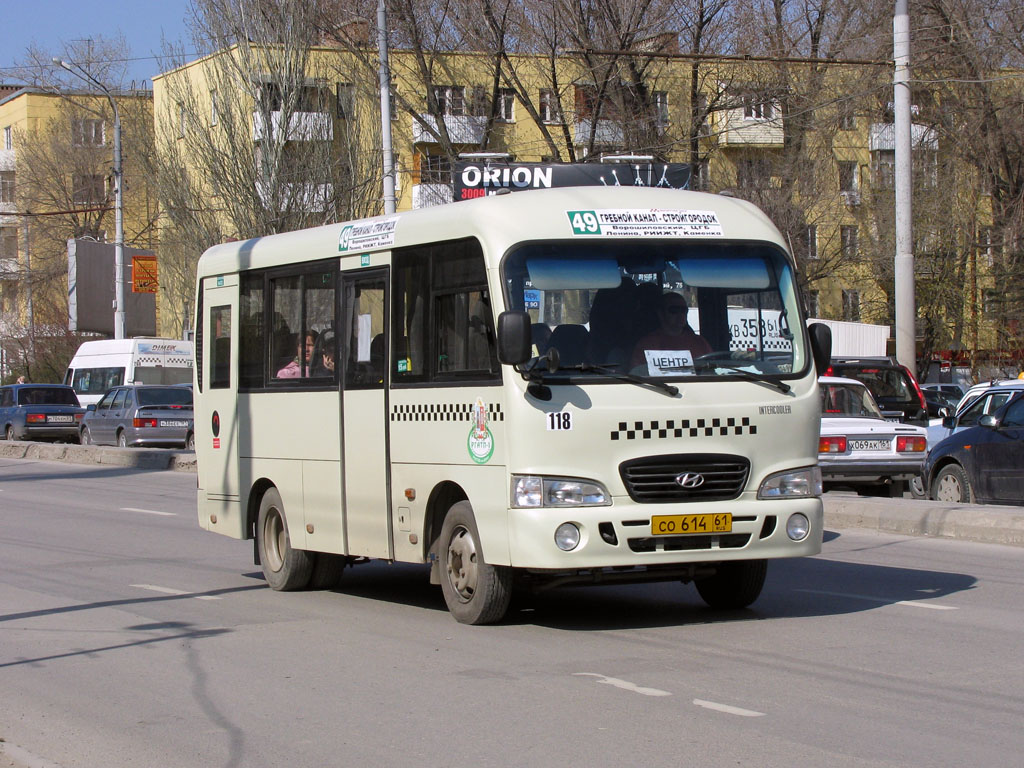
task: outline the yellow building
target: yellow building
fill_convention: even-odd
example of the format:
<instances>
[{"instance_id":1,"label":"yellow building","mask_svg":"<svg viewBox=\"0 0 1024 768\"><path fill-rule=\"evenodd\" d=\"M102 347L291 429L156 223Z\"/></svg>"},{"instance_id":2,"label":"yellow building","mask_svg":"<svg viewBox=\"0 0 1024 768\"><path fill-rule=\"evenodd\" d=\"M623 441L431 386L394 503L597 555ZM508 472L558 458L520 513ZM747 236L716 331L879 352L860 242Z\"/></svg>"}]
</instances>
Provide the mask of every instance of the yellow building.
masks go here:
<instances>
[{"instance_id":1,"label":"yellow building","mask_svg":"<svg viewBox=\"0 0 1024 768\"><path fill-rule=\"evenodd\" d=\"M430 54L427 68L410 50L390 52L392 142L398 211L452 201L452 167L462 153L488 152L517 163L594 161L608 153L647 155L658 161L692 165L691 187L745 196L763 207L786 234L799 261L810 314L829 318L891 324L894 262L893 191L894 149L890 69L877 67L788 65L784 71L762 62L695 61L667 55L648 63L642 89L627 82L624 75L566 55L552 64L542 57L511 56L496 77L494 56L478 53ZM185 265L216 239L242 238L383 212L380 111L375 50L321 46L301 52L235 46L154 79L154 114L157 144L168 166L182 173L176 188L193 194L170 207L191 212L170 221L169 238L192 249L180 257ZM924 125L926 107L914 132L916 247L919 274L926 279L949 263L949 243L970 254L983 226L985 204L969 192L977 186L943 178L955 165L941 163L942 148ZM972 274L940 280L961 290L961 306L929 289L918 294L924 317L944 316L930 345L994 346L993 330L978 307L988 279L983 257ZM194 238L181 234L205 214Z\"/></svg>"},{"instance_id":2,"label":"yellow building","mask_svg":"<svg viewBox=\"0 0 1024 768\"><path fill-rule=\"evenodd\" d=\"M0 91L0 321L2 344L0 376L28 375L36 380L58 380L78 340L68 333L68 239L87 238L113 243L115 226L113 174L113 119L108 97L88 91L54 91L31 87L8 87ZM140 160L152 145L149 134L152 123L150 92L114 92L123 125L124 237L126 245L141 248L156 247L157 202L148 192Z\"/></svg>"}]
</instances>

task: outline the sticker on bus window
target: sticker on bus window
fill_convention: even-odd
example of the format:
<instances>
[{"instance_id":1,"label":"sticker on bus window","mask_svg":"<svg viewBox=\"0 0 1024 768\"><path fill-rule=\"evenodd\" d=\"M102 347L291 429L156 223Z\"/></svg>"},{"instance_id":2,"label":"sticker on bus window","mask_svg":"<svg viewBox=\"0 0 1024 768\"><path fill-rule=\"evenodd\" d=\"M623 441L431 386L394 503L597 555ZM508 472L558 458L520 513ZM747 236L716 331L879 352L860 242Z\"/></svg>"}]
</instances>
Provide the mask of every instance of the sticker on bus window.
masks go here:
<instances>
[{"instance_id":1,"label":"sticker on bus window","mask_svg":"<svg viewBox=\"0 0 1024 768\"><path fill-rule=\"evenodd\" d=\"M472 425L467 440L467 446L471 459L478 464L484 464L493 456L494 445L493 436L488 427L488 415L486 403L481 397L477 397L473 409Z\"/></svg>"},{"instance_id":2,"label":"sticker on bus window","mask_svg":"<svg viewBox=\"0 0 1024 768\"><path fill-rule=\"evenodd\" d=\"M723 237L723 229L716 212L695 210L631 209L566 210L573 236L629 237L685 237L706 236Z\"/></svg>"}]
</instances>

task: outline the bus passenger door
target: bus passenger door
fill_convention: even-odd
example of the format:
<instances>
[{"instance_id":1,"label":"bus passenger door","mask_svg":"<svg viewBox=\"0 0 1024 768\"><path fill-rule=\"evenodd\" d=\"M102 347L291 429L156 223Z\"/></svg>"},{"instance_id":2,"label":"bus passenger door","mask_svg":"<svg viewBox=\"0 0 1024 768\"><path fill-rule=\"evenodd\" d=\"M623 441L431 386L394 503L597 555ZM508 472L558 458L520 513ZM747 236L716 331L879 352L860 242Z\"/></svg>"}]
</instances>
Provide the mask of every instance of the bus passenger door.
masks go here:
<instances>
[{"instance_id":1,"label":"bus passenger door","mask_svg":"<svg viewBox=\"0 0 1024 768\"><path fill-rule=\"evenodd\" d=\"M386 410L387 406L387 270L375 269L343 276L341 298L340 356L344 362L343 372L342 411L343 489L347 551L349 555L392 559L389 456Z\"/></svg>"},{"instance_id":2,"label":"bus passenger door","mask_svg":"<svg viewBox=\"0 0 1024 768\"><path fill-rule=\"evenodd\" d=\"M196 406L194 423L200 494L200 525L240 538L245 530L240 508L237 413L238 329L238 275L205 278L201 305L202 317L201 359L197 354L197 363L201 362L197 375L199 389L194 398ZM204 494L207 503L204 511L202 503Z\"/></svg>"}]
</instances>

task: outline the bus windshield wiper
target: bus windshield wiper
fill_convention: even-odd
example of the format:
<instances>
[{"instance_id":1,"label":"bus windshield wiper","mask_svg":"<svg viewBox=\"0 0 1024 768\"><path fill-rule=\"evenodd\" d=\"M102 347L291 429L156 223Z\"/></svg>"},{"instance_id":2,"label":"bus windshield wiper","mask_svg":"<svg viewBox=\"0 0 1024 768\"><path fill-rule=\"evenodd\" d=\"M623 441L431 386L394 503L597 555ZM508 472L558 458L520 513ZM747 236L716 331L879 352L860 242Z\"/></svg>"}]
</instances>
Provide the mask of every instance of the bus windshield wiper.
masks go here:
<instances>
[{"instance_id":1,"label":"bus windshield wiper","mask_svg":"<svg viewBox=\"0 0 1024 768\"><path fill-rule=\"evenodd\" d=\"M705 369L714 368L719 368L731 371L741 379L770 386L785 394L791 391L791 387L785 383L769 377L768 375L756 373L733 365L716 361L709 361L700 367Z\"/></svg>"},{"instance_id":2,"label":"bus windshield wiper","mask_svg":"<svg viewBox=\"0 0 1024 768\"><path fill-rule=\"evenodd\" d=\"M644 387L650 387L663 392L667 395L673 397L679 394L679 389L672 385L650 378L628 373L620 372L606 366L584 362L582 363L559 367L563 370L578 370L584 372L595 372L619 380L635 384Z\"/></svg>"}]
</instances>

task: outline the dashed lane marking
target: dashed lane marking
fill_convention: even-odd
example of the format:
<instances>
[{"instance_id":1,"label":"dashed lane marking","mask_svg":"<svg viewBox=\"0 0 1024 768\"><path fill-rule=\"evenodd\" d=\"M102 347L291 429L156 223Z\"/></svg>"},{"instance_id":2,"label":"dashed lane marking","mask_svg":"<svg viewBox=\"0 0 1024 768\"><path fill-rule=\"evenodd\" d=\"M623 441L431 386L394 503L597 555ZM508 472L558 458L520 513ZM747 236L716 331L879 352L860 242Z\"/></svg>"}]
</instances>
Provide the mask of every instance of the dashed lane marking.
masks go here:
<instances>
[{"instance_id":1,"label":"dashed lane marking","mask_svg":"<svg viewBox=\"0 0 1024 768\"><path fill-rule=\"evenodd\" d=\"M760 717L765 716L765 713L755 711L741 708L725 704L698 699L694 699L692 704L705 708L728 714L745 717Z\"/></svg>"},{"instance_id":2,"label":"dashed lane marking","mask_svg":"<svg viewBox=\"0 0 1024 768\"><path fill-rule=\"evenodd\" d=\"M148 514L156 515L161 516L176 516L176 513L143 509L139 508L120 508L121 511L125 511Z\"/></svg>"},{"instance_id":3,"label":"dashed lane marking","mask_svg":"<svg viewBox=\"0 0 1024 768\"><path fill-rule=\"evenodd\" d=\"M639 686L632 682L595 673L583 672L572 673L576 676L588 676L598 678L597 682L614 686L621 689L648 696L668 696L672 695L670 692L653 688Z\"/></svg>"},{"instance_id":4,"label":"dashed lane marking","mask_svg":"<svg viewBox=\"0 0 1024 768\"><path fill-rule=\"evenodd\" d=\"M145 584L132 584L131 587L138 588L170 595L187 596L193 597L200 600L219 600L220 597L208 595L199 595L189 592L161 586Z\"/></svg>"}]
</instances>

